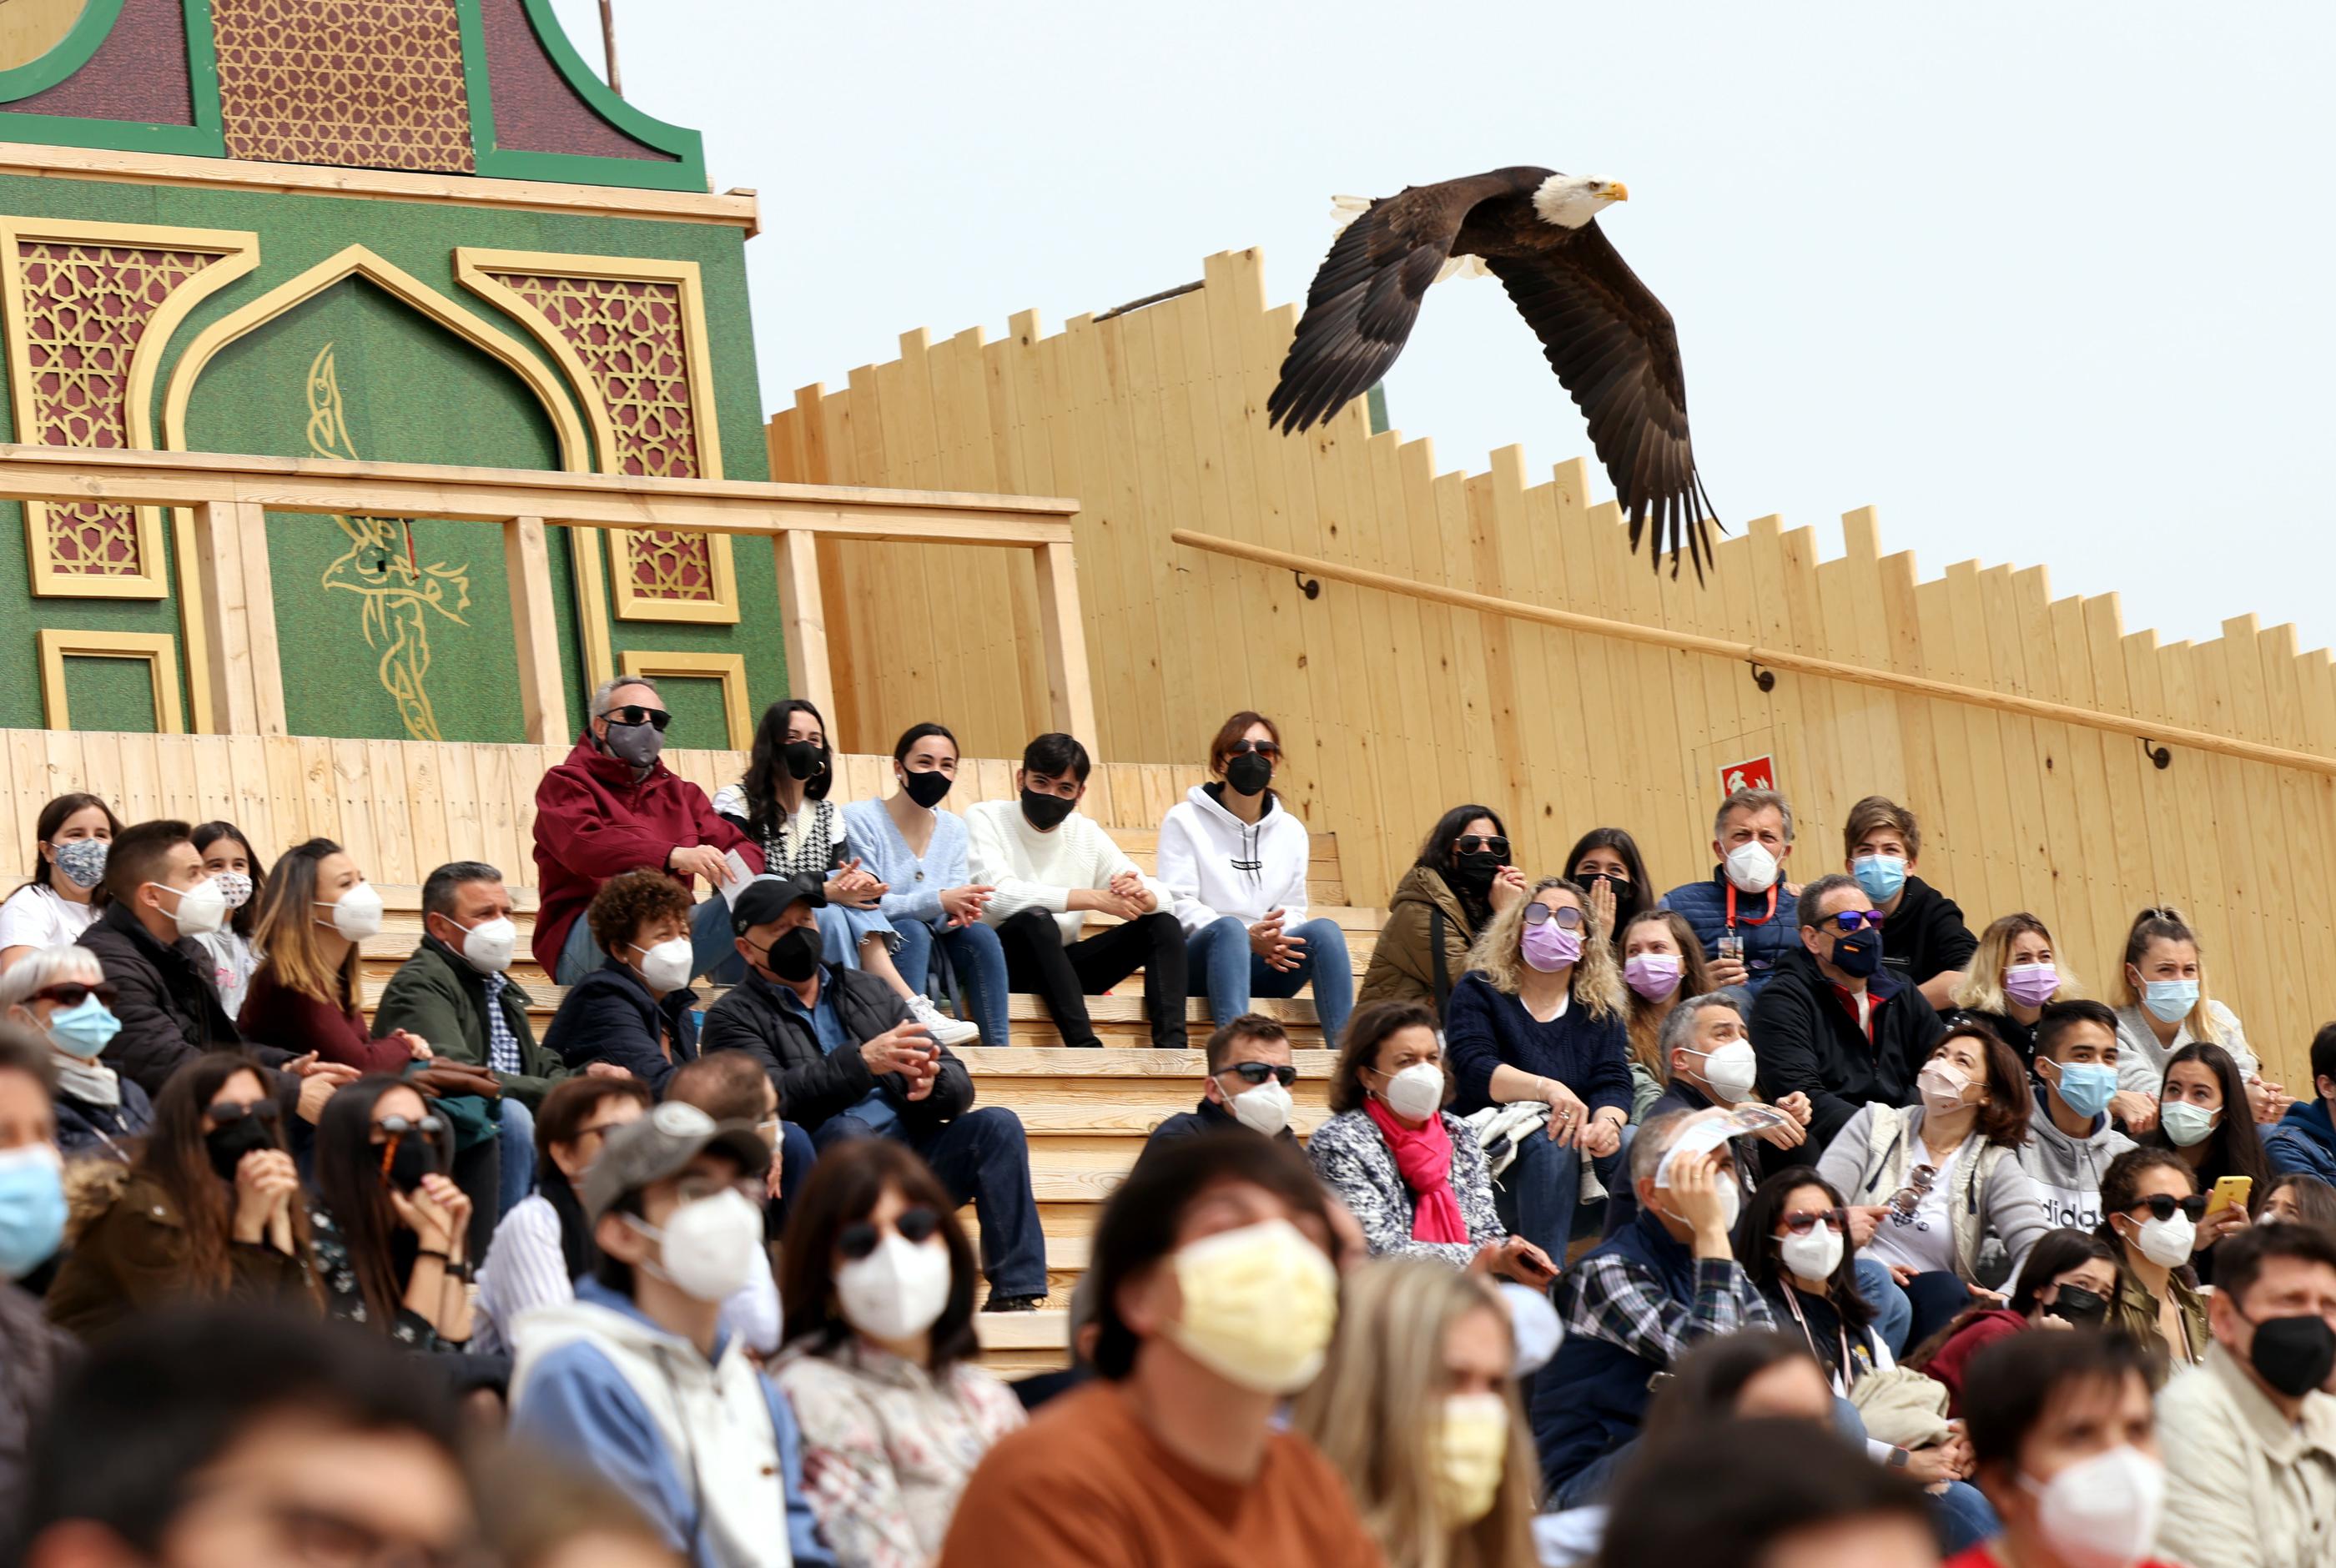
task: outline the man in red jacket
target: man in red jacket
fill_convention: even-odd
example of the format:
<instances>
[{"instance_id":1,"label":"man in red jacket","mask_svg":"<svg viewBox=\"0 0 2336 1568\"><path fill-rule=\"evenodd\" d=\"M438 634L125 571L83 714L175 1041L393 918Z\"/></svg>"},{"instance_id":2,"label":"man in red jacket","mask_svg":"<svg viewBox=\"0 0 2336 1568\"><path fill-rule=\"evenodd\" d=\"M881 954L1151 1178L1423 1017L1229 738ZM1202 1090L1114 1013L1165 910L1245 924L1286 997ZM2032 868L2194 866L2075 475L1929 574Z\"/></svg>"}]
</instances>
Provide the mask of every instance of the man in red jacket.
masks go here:
<instances>
[{"instance_id":1,"label":"man in red jacket","mask_svg":"<svg viewBox=\"0 0 2336 1568\"><path fill-rule=\"evenodd\" d=\"M537 789L533 849L541 898L532 941L533 954L560 985L572 985L604 962L581 915L598 890L610 877L642 867L661 867L692 892L702 876L715 891L696 906L692 922L692 969L681 982L735 961L727 908L718 888L729 878L725 852L736 848L753 874L761 868L760 851L737 828L716 815L704 790L668 769L659 760L670 716L651 680L628 675L601 684L592 695L588 730L566 760L549 770Z\"/></svg>"}]
</instances>

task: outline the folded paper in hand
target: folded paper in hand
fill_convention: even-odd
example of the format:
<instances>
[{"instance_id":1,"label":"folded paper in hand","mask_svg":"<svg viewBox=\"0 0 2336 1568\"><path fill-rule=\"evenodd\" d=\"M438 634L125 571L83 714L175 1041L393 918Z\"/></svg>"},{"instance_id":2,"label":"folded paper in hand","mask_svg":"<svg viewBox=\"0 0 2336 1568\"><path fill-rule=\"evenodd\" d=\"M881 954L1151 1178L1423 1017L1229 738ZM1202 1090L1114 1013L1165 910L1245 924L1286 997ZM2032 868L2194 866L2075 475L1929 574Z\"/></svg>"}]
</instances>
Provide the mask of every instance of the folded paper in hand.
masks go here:
<instances>
[{"instance_id":1,"label":"folded paper in hand","mask_svg":"<svg viewBox=\"0 0 2336 1568\"><path fill-rule=\"evenodd\" d=\"M1789 1123L1792 1119L1787 1113L1769 1105L1745 1104L1714 1114L1709 1112L1682 1129L1661 1160L1655 1175L1655 1186L1667 1188L1670 1186L1669 1177L1674 1163L1684 1156L1699 1157L1736 1137L1756 1135L1767 1128Z\"/></svg>"}]
</instances>

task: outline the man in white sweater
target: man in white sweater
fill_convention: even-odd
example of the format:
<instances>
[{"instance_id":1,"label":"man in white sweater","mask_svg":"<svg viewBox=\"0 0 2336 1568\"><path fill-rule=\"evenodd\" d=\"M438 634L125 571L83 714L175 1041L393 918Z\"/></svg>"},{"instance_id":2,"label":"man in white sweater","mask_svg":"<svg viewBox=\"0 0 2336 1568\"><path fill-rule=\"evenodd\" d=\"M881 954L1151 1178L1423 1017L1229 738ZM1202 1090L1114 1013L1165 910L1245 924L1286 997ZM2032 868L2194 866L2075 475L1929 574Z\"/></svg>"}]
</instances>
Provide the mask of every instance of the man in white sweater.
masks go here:
<instances>
[{"instance_id":1,"label":"man in white sweater","mask_svg":"<svg viewBox=\"0 0 2336 1568\"><path fill-rule=\"evenodd\" d=\"M1185 940L1164 886L1138 870L1099 825L1077 811L1092 766L1086 749L1070 735L1050 732L1030 741L1016 776L1018 801L976 804L966 810L972 876L996 890L981 918L997 929L1007 958L1009 989L1042 997L1068 1047L1099 1047L1085 1002L1141 969L1153 1045L1165 1048L1186 1047L1187 955ZM1124 924L1083 936L1088 911L1118 916Z\"/></svg>"}]
</instances>

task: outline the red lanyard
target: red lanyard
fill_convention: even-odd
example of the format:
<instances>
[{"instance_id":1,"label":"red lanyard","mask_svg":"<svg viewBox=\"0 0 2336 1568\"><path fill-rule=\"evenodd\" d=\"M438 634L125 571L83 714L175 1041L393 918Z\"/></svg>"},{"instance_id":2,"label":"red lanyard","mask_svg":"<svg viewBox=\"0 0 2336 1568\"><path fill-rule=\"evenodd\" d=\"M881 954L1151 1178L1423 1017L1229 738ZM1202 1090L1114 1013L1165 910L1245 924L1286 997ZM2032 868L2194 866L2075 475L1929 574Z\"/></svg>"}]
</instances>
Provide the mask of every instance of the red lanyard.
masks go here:
<instances>
[{"instance_id":1,"label":"red lanyard","mask_svg":"<svg viewBox=\"0 0 2336 1568\"><path fill-rule=\"evenodd\" d=\"M1732 930L1737 923L1737 888L1731 880L1726 883L1726 925ZM1757 919L1747 917L1744 923L1752 925L1761 925L1773 918L1776 909L1777 887L1774 885L1767 890L1766 912Z\"/></svg>"}]
</instances>

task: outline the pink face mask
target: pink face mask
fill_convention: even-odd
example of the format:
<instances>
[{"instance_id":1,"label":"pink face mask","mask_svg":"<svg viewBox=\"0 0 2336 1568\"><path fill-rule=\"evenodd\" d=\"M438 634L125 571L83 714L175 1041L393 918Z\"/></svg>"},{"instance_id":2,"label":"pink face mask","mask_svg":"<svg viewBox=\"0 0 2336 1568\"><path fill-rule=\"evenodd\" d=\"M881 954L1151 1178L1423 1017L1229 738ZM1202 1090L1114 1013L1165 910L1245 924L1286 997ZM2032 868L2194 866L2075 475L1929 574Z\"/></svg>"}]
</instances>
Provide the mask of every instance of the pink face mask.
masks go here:
<instances>
[{"instance_id":1,"label":"pink face mask","mask_svg":"<svg viewBox=\"0 0 2336 1568\"><path fill-rule=\"evenodd\" d=\"M1549 973L1572 964L1579 960L1582 951L1582 939L1578 932L1562 927L1552 919L1524 927L1521 946L1522 953L1527 963L1537 971Z\"/></svg>"},{"instance_id":2,"label":"pink face mask","mask_svg":"<svg viewBox=\"0 0 2336 1568\"><path fill-rule=\"evenodd\" d=\"M2049 963L2010 965L2005 971L2004 990L2010 998L2024 1006L2038 1006L2051 999L2059 988L2059 983L2056 967Z\"/></svg>"},{"instance_id":3,"label":"pink face mask","mask_svg":"<svg viewBox=\"0 0 2336 1568\"><path fill-rule=\"evenodd\" d=\"M1650 1002L1661 1002L1673 995L1680 984L1683 973L1683 962L1678 955L1660 953L1643 953L1632 956L1625 963L1625 980L1635 992Z\"/></svg>"}]
</instances>

